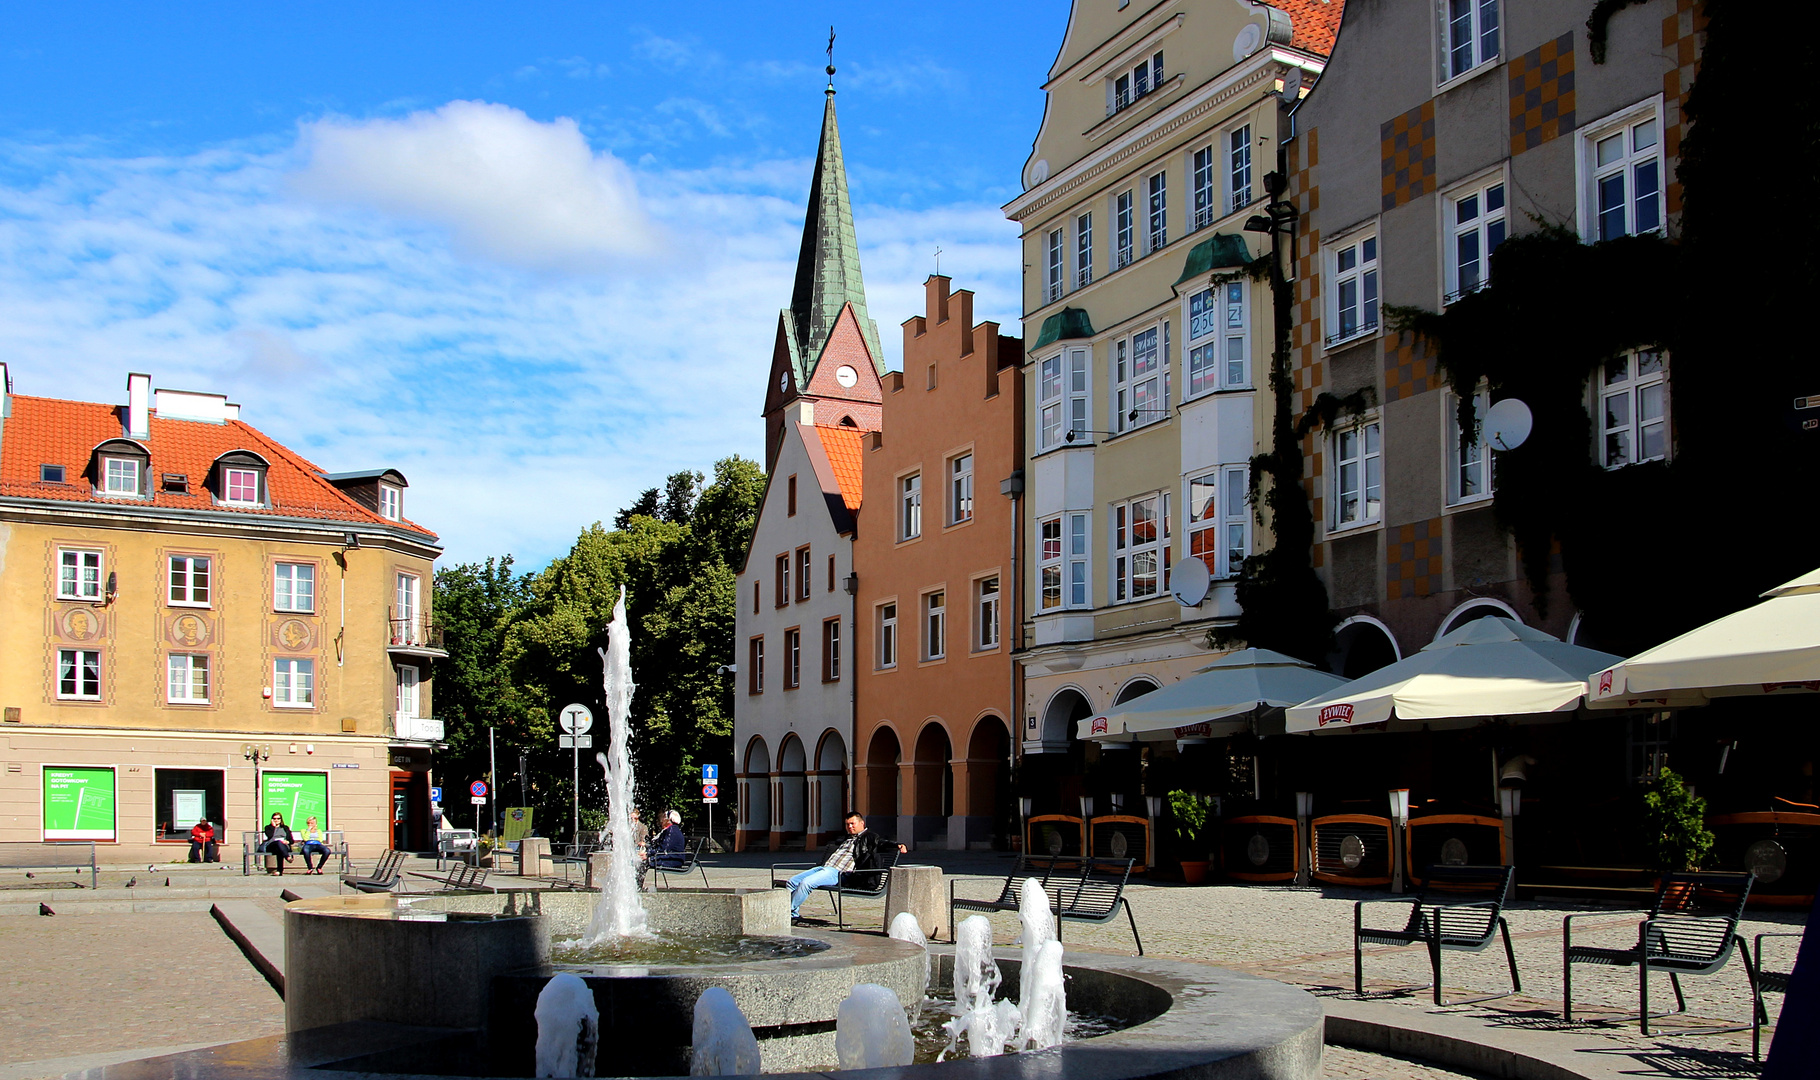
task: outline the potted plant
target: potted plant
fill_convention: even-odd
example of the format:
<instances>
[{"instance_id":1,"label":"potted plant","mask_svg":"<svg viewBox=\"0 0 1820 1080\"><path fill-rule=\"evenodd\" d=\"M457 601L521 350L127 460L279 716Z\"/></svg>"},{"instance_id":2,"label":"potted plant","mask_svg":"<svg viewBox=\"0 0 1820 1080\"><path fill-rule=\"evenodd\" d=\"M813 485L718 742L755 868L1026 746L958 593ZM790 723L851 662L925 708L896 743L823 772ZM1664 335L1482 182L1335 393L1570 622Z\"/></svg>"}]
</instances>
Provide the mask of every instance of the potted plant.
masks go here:
<instances>
[{"instance_id":1,"label":"potted plant","mask_svg":"<svg viewBox=\"0 0 1820 1080\"><path fill-rule=\"evenodd\" d=\"M1695 794L1678 774L1664 767L1655 779L1648 784L1643 795L1643 813L1644 843L1657 869L1664 874L1698 870L1715 843L1715 836L1706 825L1707 802Z\"/></svg>"},{"instance_id":2,"label":"potted plant","mask_svg":"<svg viewBox=\"0 0 1820 1080\"><path fill-rule=\"evenodd\" d=\"M1175 833L1189 852L1204 852L1210 816L1209 801L1198 794L1178 789L1170 791L1167 796L1174 822ZM1205 880L1209 864L1204 858L1199 860L1183 859L1180 864L1184 879L1190 885L1199 884Z\"/></svg>"}]
</instances>

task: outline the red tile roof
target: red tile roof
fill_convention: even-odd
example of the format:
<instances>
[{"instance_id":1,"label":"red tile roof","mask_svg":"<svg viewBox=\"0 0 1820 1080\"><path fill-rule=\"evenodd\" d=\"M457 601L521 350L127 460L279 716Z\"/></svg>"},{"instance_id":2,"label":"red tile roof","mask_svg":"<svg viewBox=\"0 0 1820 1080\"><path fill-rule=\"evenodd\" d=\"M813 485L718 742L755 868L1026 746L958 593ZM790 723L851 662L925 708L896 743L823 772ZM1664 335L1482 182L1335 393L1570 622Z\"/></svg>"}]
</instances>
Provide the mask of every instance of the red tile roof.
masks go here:
<instances>
[{"instance_id":1,"label":"red tile roof","mask_svg":"<svg viewBox=\"0 0 1820 1080\"><path fill-rule=\"evenodd\" d=\"M106 440L123 438L120 406L13 394L0 448L0 496L101 504L146 505L172 509L226 511L248 515L319 519L406 528L432 538L436 535L409 521L393 522L368 509L321 477L317 466L240 420L230 420L222 424L150 416L148 439L134 440L149 451L153 496L149 499L98 496L85 474L89 469L94 448ZM268 461L267 482L270 507L243 507L218 504L202 486L219 456L237 450L251 451ZM188 476L190 494L164 492L157 481L162 473L182 473ZM66 479L64 484L42 483L40 465L63 465Z\"/></svg>"},{"instance_id":2,"label":"red tile roof","mask_svg":"<svg viewBox=\"0 0 1820 1080\"><path fill-rule=\"evenodd\" d=\"M1344 10L1344 0L1270 0L1270 5L1288 13L1291 17L1293 30L1291 47L1326 56L1331 53L1338 33Z\"/></svg>"},{"instance_id":3,"label":"red tile roof","mask_svg":"<svg viewBox=\"0 0 1820 1080\"><path fill-rule=\"evenodd\" d=\"M849 510L857 513L861 507L863 467L862 432L855 428L818 426L814 429L820 438L838 482L842 499Z\"/></svg>"}]
</instances>

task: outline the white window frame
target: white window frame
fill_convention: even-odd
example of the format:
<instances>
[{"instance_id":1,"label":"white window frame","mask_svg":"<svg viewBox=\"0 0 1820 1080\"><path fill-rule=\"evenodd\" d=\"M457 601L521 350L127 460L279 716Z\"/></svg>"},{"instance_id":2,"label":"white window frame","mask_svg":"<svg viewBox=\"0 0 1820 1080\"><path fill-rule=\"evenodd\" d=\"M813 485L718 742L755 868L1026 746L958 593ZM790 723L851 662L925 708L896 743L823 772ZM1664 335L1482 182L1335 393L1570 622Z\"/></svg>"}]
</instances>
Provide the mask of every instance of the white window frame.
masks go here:
<instances>
[{"instance_id":1,"label":"white window frame","mask_svg":"<svg viewBox=\"0 0 1820 1080\"><path fill-rule=\"evenodd\" d=\"M261 494L262 478L258 469L254 468L231 466L224 466L222 473L221 502L226 505L245 506L256 506L263 505ZM244 497L244 490L250 483L251 497ZM237 495L236 486L243 490Z\"/></svg>"},{"instance_id":2,"label":"white window frame","mask_svg":"<svg viewBox=\"0 0 1820 1080\"><path fill-rule=\"evenodd\" d=\"M1038 362L1038 421L1040 449L1047 450L1067 445L1084 445L1091 441L1089 420L1090 400L1090 348L1070 347ZM1071 432L1075 434L1074 440L1066 438Z\"/></svg>"},{"instance_id":3,"label":"white window frame","mask_svg":"<svg viewBox=\"0 0 1820 1080\"><path fill-rule=\"evenodd\" d=\"M1444 254L1444 305L1489 285L1491 254L1508 236L1509 185L1501 171L1457 188L1441 200L1445 241ZM1473 248L1472 274L1466 273L1465 245ZM1471 215L1462 221L1462 213Z\"/></svg>"},{"instance_id":4,"label":"white window frame","mask_svg":"<svg viewBox=\"0 0 1820 1080\"><path fill-rule=\"evenodd\" d=\"M899 477L897 483L898 542L905 542L919 538L922 534L922 475L918 470Z\"/></svg>"},{"instance_id":5,"label":"white window frame","mask_svg":"<svg viewBox=\"0 0 1820 1080\"><path fill-rule=\"evenodd\" d=\"M973 649L977 652L997 650L1000 642L1001 580L1000 575L994 574L989 576L976 579L973 583L975 624L973 638Z\"/></svg>"},{"instance_id":6,"label":"white window frame","mask_svg":"<svg viewBox=\"0 0 1820 1080\"><path fill-rule=\"evenodd\" d=\"M1147 254L1163 249L1168 244L1167 225L1167 170L1151 174L1145 181L1147 224Z\"/></svg>"},{"instance_id":7,"label":"white window frame","mask_svg":"<svg viewBox=\"0 0 1820 1080\"><path fill-rule=\"evenodd\" d=\"M1379 238L1375 228L1353 234L1329 246L1324 260L1330 283L1326 314L1333 332L1326 336L1326 345L1330 348L1342 343L1362 339L1376 333L1381 322L1382 291L1381 287ZM1356 324L1350 331L1342 328L1343 303L1342 292L1348 283L1354 286ZM1352 257L1351 266L1345 266L1349 252Z\"/></svg>"},{"instance_id":8,"label":"white window frame","mask_svg":"<svg viewBox=\"0 0 1820 1080\"><path fill-rule=\"evenodd\" d=\"M103 495L141 497L144 493L144 464L136 458L131 457L102 455L101 460L100 490ZM123 486L116 486L116 481L120 482Z\"/></svg>"},{"instance_id":9,"label":"white window frame","mask_svg":"<svg viewBox=\"0 0 1820 1080\"><path fill-rule=\"evenodd\" d=\"M1222 132L1224 167L1223 174L1227 213L1234 213L1251 203L1254 179L1253 159L1254 149L1250 123Z\"/></svg>"},{"instance_id":10,"label":"white window frame","mask_svg":"<svg viewBox=\"0 0 1820 1080\"><path fill-rule=\"evenodd\" d=\"M785 668L783 689L798 689L801 685L801 663L802 651L800 626L784 629Z\"/></svg>"},{"instance_id":11,"label":"white window frame","mask_svg":"<svg viewBox=\"0 0 1820 1080\"><path fill-rule=\"evenodd\" d=\"M822 646L823 650L823 682L838 682L841 678L841 621L838 617L823 620Z\"/></svg>"},{"instance_id":12,"label":"white window frame","mask_svg":"<svg viewBox=\"0 0 1820 1080\"><path fill-rule=\"evenodd\" d=\"M395 718L415 718L420 716L420 671L413 665L402 664L395 667L396 690L395 697Z\"/></svg>"},{"instance_id":13,"label":"white window frame","mask_svg":"<svg viewBox=\"0 0 1820 1080\"><path fill-rule=\"evenodd\" d=\"M900 642L898 638L898 605L894 600L881 603L876 607L875 622L878 628L876 665L881 670L895 669L898 665Z\"/></svg>"},{"instance_id":14,"label":"white window frame","mask_svg":"<svg viewBox=\"0 0 1820 1080\"><path fill-rule=\"evenodd\" d=\"M274 563L273 588L273 609L277 612L314 614L315 606L316 565L312 563L280 562ZM301 603L298 598L298 584L300 579L307 580L307 599ZM288 576L288 587L280 587Z\"/></svg>"},{"instance_id":15,"label":"white window frame","mask_svg":"<svg viewBox=\"0 0 1820 1080\"><path fill-rule=\"evenodd\" d=\"M105 558L102 551L93 549L63 547L58 549L58 576L57 599L100 602L105 599Z\"/></svg>"},{"instance_id":16,"label":"white window frame","mask_svg":"<svg viewBox=\"0 0 1820 1080\"><path fill-rule=\"evenodd\" d=\"M1383 494L1382 420L1375 415L1351 421L1335 429L1329 441L1330 487L1332 502L1330 520L1333 531L1369 526L1382 520ZM1345 502L1348 494L1356 492L1357 509L1348 517ZM1349 482L1346 471L1347 464L1355 465L1354 480ZM1348 437L1355 439L1353 453L1344 453ZM1371 496L1376 491L1375 505Z\"/></svg>"},{"instance_id":17,"label":"white window frame","mask_svg":"<svg viewBox=\"0 0 1820 1080\"><path fill-rule=\"evenodd\" d=\"M1249 501L1249 465L1226 465L1191 476L1187 482L1188 518L1187 553L1189 557L1200 558L1214 579L1235 579L1242 570L1243 560L1250 555L1251 535L1251 517Z\"/></svg>"},{"instance_id":18,"label":"white window frame","mask_svg":"<svg viewBox=\"0 0 1820 1080\"><path fill-rule=\"evenodd\" d=\"M404 623L402 641L412 644L420 644L419 635L422 607L422 580L418 575L401 572L395 572L395 579L393 619Z\"/></svg>"},{"instance_id":19,"label":"white window frame","mask_svg":"<svg viewBox=\"0 0 1820 1080\"><path fill-rule=\"evenodd\" d=\"M1038 596L1038 614L1067 610L1083 610L1091 607L1091 516L1089 512L1073 511L1047 517L1039 522L1037 530Z\"/></svg>"},{"instance_id":20,"label":"white window frame","mask_svg":"<svg viewBox=\"0 0 1820 1080\"><path fill-rule=\"evenodd\" d=\"M103 676L101 651L92 649L59 649L56 696L60 700L94 701L102 699ZM66 690L66 682L71 684Z\"/></svg>"},{"instance_id":21,"label":"white window frame","mask_svg":"<svg viewBox=\"0 0 1820 1080\"><path fill-rule=\"evenodd\" d=\"M166 704L207 704L210 700L210 658L208 654L182 653L167 653Z\"/></svg>"},{"instance_id":22,"label":"white window frame","mask_svg":"<svg viewBox=\"0 0 1820 1080\"><path fill-rule=\"evenodd\" d=\"M1089 211L1076 216L1074 224L1075 235L1074 284L1075 289L1084 288L1092 283L1093 277L1093 230L1092 213Z\"/></svg>"},{"instance_id":23,"label":"white window frame","mask_svg":"<svg viewBox=\"0 0 1820 1080\"><path fill-rule=\"evenodd\" d=\"M1127 108L1160 89L1166 78L1163 52L1159 50L1141 59L1132 67L1122 69L1107 77L1105 85L1107 102L1106 115L1111 116Z\"/></svg>"},{"instance_id":24,"label":"white window frame","mask_svg":"<svg viewBox=\"0 0 1820 1080\"><path fill-rule=\"evenodd\" d=\"M1212 143L1191 152L1188 159L1193 217L1190 232L1209 227L1223 215L1219 211L1218 187L1214 165L1215 149Z\"/></svg>"},{"instance_id":25,"label":"white window frame","mask_svg":"<svg viewBox=\"0 0 1820 1080\"><path fill-rule=\"evenodd\" d=\"M1446 474L1448 506L1463 506L1485 502L1494 496L1496 483L1496 469L1486 439L1485 418L1490 407L1489 391L1482 389L1474 394L1473 407L1478 429L1469 442L1460 427L1458 419L1458 397L1450 391L1441 396L1446 414L1443 418L1443 430L1448 431Z\"/></svg>"},{"instance_id":26,"label":"white window frame","mask_svg":"<svg viewBox=\"0 0 1820 1080\"><path fill-rule=\"evenodd\" d=\"M1047 232L1045 239L1045 255L1044 304L1060 300L1065 292L1066 241L1064 228L1057 228Z\"/></svg>"},{"instance_id":27,"label":"white window frame","mask_svg":"<svg viewBox=\"0 0 1820 1080\"><path fill-rule=\"evenodd\" d=\"M1168 594L1172 557L1172 543L1170 535L1170 492L1154 491L1113 504L1110 515L1111 521L1110 565L1112 588L1111 602L1115 604L1152 601ZM1151 514L1148 537L1143 536L1138 519L1140 511ZM1139 568L1149 565L1147 575Z\"/></svg>"},{"instance_id":28,"label":"white window frame","mask_svg":"<svg viewBox=\"0 0 1820 1080\"><path fill-rule=\"evenodd\" d=\"M946 636L947 620L946 589L938 589L922 594L919 602L922 626L922 659L926 662L946 659Z\"/></svg>"},{"instance_id":29,"label":"white window frame","mask_svg":"<svg viewBox=\"0 0 1820 1080\"><path fill-rule=\"evenodd\" d=\"M1436 0L1437 40L1439 50L1438 85L1445 85L1473 74L1498 59L1502 52L1504 29L1500 0ZM1456 36L1466 39L1456 42Z\"/></svg>"},{"instance_id":30,"label":"white window frame","mask_svg":"<svg viewBox=\"0 0 1820 1080\"><path fill-rule=\"evenodd\" d=\"M953 526L971 522L974 515L974 456L972 450L968 449L949 458L947 463L948 483L948 525Z\"/></svg>"},{"instance_id":31,"label":"white window frame","mask_svg":"<svg viewBox=\"0 0 1820 1080\"><path fill-rule=\"evenodd\" d=\"M1128 189L1115 195L1113 199L1113 218L1115 226L1115 244L1112 267L1115 271L1131 264L1135 257L1135 199L1134 190Z\"/></svg>"},{"instance_id":32,"label":"white window frame","mask_svg":"<svg viewBox=\"0 0 1820 1080\"><path fill-rule=\"evenodd\" d=\"M1182 316L1188 328L1185 400L1221 390L1248 389L1252 387L1251 367L1249 362L1251 326L1248 283L1240 279L1218 283L1196 291L1184 299Z\"/></svg>"},{"instance_id":33,"label":"white window frame","mask_svg":"<svg viewBox=\"0 0 1820 1080\"><path fill-rule=\"evenodd\" d=\"M1628 350L1605 364L1594 376L1594 406L1592 414L1596 419L1596 460L1603 469L1613 470L1648 461L1665 460L1670 457L1671 405L1668 382L1670 362L1667 351L1658 349ZM1644 457L1641 453L1645 427L1659 428L1660 451ZM1625 438L1627 458L1622 461L1612 462L1612 439L1621 435ZM1643 415L1646 399L1653 394L1657 415L1646 420ZM1624 403L1624 417L1613 417L1612 404L1621 399ZM1639 374L1645 364L1645 357L1654 357L1654 370ZM1615 377L1612 364L1624 365L1623 377Z\"/></svg>"},{"instance_id":34,"label":"white window frame","mask_svg":"<svg viewBox=\"0 0 1820 1080\"><path fill-rule=\"evenodd\" d=\"M379 515L391 521L402 521L402 489L394 485L379 482L377 502Z\"/></svg>"},{"instance_id":35,"label":"white window frame","mask_svg":"<svg viewBox=\"0 0 1820 1080\"><path fill-rule=\"evenodd\" d=\"M167 606L179 607L209 608L211 604L211 581L212 559L206 556L184 555L172 555L167 558Z\"/></svg>"},{"instance_id":36,"label":"white window frame","mask_svg":"<svg viewBox=\"0 0 1820 1080\"><path fill-rule=\"evenodd\" d=\"M1618 236L1665 232L1667 177L1663 152L1664 129L1662 99L1659 94L1578 129L1576 163L1578 176L1580 232L1583 240L1593 242ZM1606 236L1600 211L1600 183L1618 175L1624 178L1623 230ZM1602 166L1596 156L1601 141L1623 132L1623 151L1618 158ZM1637 198L1637 169L1653 165L1654 189L1647 199ZM1637 126L1650 124L1655 142L1641 149L1635 144ZM1638 215L1644 204L1653 209L1654 226L1637 229Z\"/></svg>"},{"instance_id":37,"label":"white window frame","mask_svg":"<svg viewBox=\"0 0 1820 1080\"><path fill-rule=\"evenodd\" d=\"M272 703L274 707L288 709L311 709L315 707L315 662L313 658L299 657L280 657L273 661Z\"/></svg>"},{"instance_id":38,"label":"white window frame","mask_svg":"<svg viewBox=\"0 0 1820 1080\"><path fill-rule=\"evenodd\" d=\"M1169 364L1170 322L1165 320L1110 342L1110 398L1113 408L1109 426L1116 433L1125 433L1165 419L1169 416Z\"/></svg>"}]
</instances>

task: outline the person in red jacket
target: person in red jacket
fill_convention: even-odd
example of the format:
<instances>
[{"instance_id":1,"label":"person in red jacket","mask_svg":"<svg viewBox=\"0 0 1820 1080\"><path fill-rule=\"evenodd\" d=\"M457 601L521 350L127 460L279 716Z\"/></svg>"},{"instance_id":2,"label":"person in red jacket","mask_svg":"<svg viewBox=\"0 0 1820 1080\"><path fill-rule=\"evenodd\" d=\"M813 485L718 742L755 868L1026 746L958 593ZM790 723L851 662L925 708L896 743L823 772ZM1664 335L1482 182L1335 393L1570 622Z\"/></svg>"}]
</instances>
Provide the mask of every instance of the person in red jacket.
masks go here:
<instances>
[{"instance_id":1,"label":"person in red jacket","mask_svg":"<svg viewBox=\"0 0 1820 1080\"><path fill-rule=\"evenodd\" d=\"M197 823L190 832L190 852L188 861L192 863L209 862L219 862L219 849L212 824L204 820Z\"/></svg>"}]
</instances>

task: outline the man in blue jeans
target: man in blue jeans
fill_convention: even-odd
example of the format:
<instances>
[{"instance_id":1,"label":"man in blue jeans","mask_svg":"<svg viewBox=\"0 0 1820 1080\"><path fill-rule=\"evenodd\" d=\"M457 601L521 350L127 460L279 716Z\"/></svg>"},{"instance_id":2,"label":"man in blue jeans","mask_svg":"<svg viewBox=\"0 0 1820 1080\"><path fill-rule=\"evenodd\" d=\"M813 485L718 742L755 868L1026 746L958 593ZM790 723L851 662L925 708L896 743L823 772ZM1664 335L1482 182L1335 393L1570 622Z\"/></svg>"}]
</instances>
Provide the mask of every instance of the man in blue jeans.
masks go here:
<instances>
[{"instance_id":1,"label":"man in blue jeans","mask_svg":"<svg viewBox=\"0 0 1820 1080\"><path fill-rule=\"evenodd\" d=\"M847 836L828 856L823 865L802 872L789 879L788 884L791 894L791 918L794 923L799 920L800 907L814 889L838 884L841 873L849 871L881 869L880 849L892 843L866 828L864 816L853 811L846 816L844 823ZM901 854L908 850L903 844L895 844L896 850Z\"/></svg>"}]
</instances>

